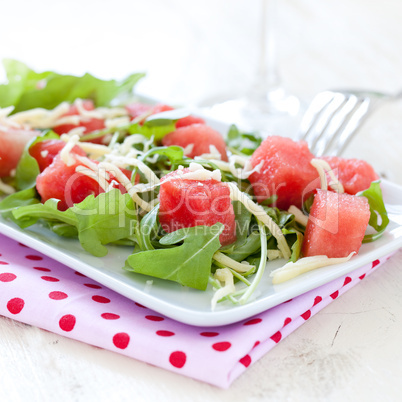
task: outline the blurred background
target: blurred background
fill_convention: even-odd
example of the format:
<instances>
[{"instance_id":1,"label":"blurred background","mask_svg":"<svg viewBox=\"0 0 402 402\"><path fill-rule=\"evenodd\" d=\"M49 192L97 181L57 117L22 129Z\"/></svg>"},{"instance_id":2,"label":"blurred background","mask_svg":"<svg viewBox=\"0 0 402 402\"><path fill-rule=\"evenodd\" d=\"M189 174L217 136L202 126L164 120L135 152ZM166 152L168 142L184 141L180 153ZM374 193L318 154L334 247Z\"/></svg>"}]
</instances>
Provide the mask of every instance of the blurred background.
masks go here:
<instances>
[{"instance_id":1,"label":"blurred background","mask_svg":"<svg viewBox=\"0 0 402 402\"><path fill-rule=\"evenodd\" d=\"M259 54L259 38L260 0L204 0L199 2L180 0L95 0L36 0L0 0L1 9L0 40L0 58L16 58L39 70L56 70L63 73L82 74L88 71L101 78L122 78L132 72L143 71L148 75L137 85L137 92L176 105L197 105L204 99L220 93L241 92L251 84L256 73ZM318 91L331 88L361 88L392 92L402 88L402 1L395 0L277 0L277 37L279 69L284 86L306 104ZM393 169L402 151L402 103L396 102L382 108L368 121L361 133L348 149L346 155L369 159L381 174L402 184L402 179ZM379 154L385 155L380 162L375 162ZM5 77L1 69L0 80L4 81ZM289 136L294 136L293 127L289 131Z\"/></svg>"}]
</instances>

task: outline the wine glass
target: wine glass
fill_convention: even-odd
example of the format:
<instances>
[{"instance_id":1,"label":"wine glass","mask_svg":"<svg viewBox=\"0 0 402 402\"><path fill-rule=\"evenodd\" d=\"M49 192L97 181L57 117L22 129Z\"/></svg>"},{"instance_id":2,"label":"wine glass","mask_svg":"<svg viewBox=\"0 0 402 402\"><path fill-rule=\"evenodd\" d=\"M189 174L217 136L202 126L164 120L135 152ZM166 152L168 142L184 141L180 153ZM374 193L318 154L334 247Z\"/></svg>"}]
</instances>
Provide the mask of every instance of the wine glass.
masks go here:
<instances>
[{"instance_id":1,"label":"wine glass","mask_svg":"<svg viewBox=\"0 0 402 402\"><path fill-rule=\"evenodd\" d=\"M241 130L252 131L259 131L262 135L273 134L290 136L297 126L300 109L300 102L297 97L288 93L283 86L278 69L278 56L276 36L277 30L277 0L260 0L259 45L259 57L254 82L242 95L234 97L220 95L204 100L201 104L204 113L213 118L229 123L235 123Z\"/></svg>"}]
</instances>

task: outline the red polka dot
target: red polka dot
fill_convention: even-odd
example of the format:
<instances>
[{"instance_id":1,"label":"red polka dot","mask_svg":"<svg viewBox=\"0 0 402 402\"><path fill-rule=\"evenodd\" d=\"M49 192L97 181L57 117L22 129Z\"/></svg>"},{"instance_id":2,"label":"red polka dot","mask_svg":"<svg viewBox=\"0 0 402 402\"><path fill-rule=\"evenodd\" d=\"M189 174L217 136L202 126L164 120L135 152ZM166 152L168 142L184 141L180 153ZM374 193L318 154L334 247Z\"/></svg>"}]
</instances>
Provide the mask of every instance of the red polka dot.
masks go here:
<instances>
[{"instance_id":1,"label":"red polka dot","mask_svg":"<svg viewBox=\"0 0 402 402\"><path fill-rule=\"evenodd\" d=\"M219 333L217 332L201 332L200 335L206 337L214 337L219 335Z\"/></svg>"},{"instance_id":2,"label":"red polka dot","mask_svg":"<svg viewBox=\"0 0 402 402\"><path fill-rule=\"evenodd\" d=\"M180 351L174 351L176 352L172 352L169 357L169 361L172 365L173 366L177 368L181 368L185 365L186 361L186 355L184 352Z\"/></svg>"},{"instance_id":3,"label":"red polka dot","mask_svg":"<svg viewBox=\"0 0 402 402\"><path fill-rule=\"evenodd\" d=\"M243 325L254 325L259 323L263 321L262 320L261 318L255 318L253 319L252 319L244 323Z\"/></svg>"},{"instance_id":4,"label":"red polka dot","mask_svg":"<svg viewBox=\"0 0 402 402\"><path fill-rule=\"evenodd\" d=\"M59 327L64 331L69 332L73 330L75 326L76 322L76 317L73 315L69 314L61 317L59 321Z\"/></svg>"},{"instance_id":5,"label":"red polka dot","mask_svg":"<svg viewBox=\"0 0 402 402\"><path fill-rule=\"evenodd\" d=\"M301 314L301 316L304 320L308 320L311 316L311 311L309 310L308 309L305 313Z\"/></svg>"},{"instance_id":6,"label":"red polka dot","mask_svg":"<svg viewBox=\"0 0 402 402\"><path fill-rule=\"evenodd\" d=\"M157 321L155 322L163 321L164 319L163 317L151 315L149 315L145 316L146 319L152 321Z\"/></svg>"},{"instance_id":7,"label":"red polka dot","mask_svg":"<svg viewBox=\"0 0 402 402\"><path fill-rule=\"evenodd\" d=\"M56 278L55 277L47 276L41 276L41 280L42 279L49 282L57 282L60 280Z\"/></svg>"},{"instance_id":8,"label":"red polka dot","mask_svg":"<svg viewBox=\"0 0 402 402\"><path fill-rule=\"evenodd\" d=\"M381 263L380 262L378 259L372 262L372 268L374 268Z\"/></svg>"},{"instance_id":9,"label":"red polka dot","mask_svg":"<svg viewBox=\"0 0 402 402\"><path fill-rule=\"evenodd\" d=\"M115 320L120 318L120 316L116 314L112 313L103 313L102 312L101 317L107 320Z\"/></svg>"},{"instance_id":10,"label":"red polka dot","mask_svg":"<svg viewBox=\"0 0 402 402\"><path fill-rule=\"evenodd\" d=\"M175 333L170 331L164 330L158 330L160 331L156 331L156 334L163 337L167 337L174 336L175 334Z\"/></svg>"},{"instance_id":11,"label":"red polka dot","mask_svg":"<svg viewBox=\"0 0 402 402\"><path fill-rule=\"evenodd\" d=\"M105 303L110 303L110 299L99 295L94 295L93 297L92 295L92 300L96 301L94 302L102 303L107 304Z\"/></svg>"},{"instance_id":12,"label":"red polka dot","mask_svg":"<svg viewBox=\"0 0 402 402\"><path fill-rule=\"evenodd\" d=\"M146 308L146 307L136 302L135 301L135 305L141 308Z\"/></svg>"},{"instance_id":13,"label":"red polka dot","mask_svg":"<svg viewBox=\"0 0 402 402\"><path fill-rule=\"evenodd\" d=\"M318 303L322 301L322 297L320 296L316 296L314 300L314 302L313 306L317 305Z\"/></svg>"},{"instance_id":14,"label":"red polka dot","mask_svg":"<svg viewBox=\"0 0 402 402\"><path fill-rule=\"evenodd\" d=\"M0 282L10 282L16 279L18 277L15 274L11 273L1 273L0 276Z\"/></svg>"},{"instance_id":15,"label":"red polka dot","mask_svg":"<svg viewBox=\"0 0 402 402\"><path fill-rule=\"evenodd\" d=\"M284 326L288 325L292 320L290 317L287 317L284 321Z\"/></svg>"},{"instance_id":16,"label":"red polka dot","mask_svg":"<svg viewBox=\"0 0 402 402\"><path fill-rule=\"evenodd\" d=\"M27 248L29 247L21 243L18 243L19 245L23 247Z\"/></svg>"},{"instance_id":17,"label":"red polka dot","mask_svg":"<svg viewBox=\"0 0 402 402\"><path fill-rule=\"evenodd\" d=\"M344 281L344 282L343 286L345 286L352 281L351 277L347 276Z\"/></svg>"},{"instance_id":18,"label":"red polka dot","mask_svg":"<svg viewBox=\"0 0 402 402\"><path fill-rule=\"evenodd\" d=\"M283 303L288 303L292 301L294 299L290 299L286 301Z\"/></svg>"},{"instance_id":19,"label":"red polka dot","mask_svg":"<svg viewBox=\"0 0 402 402\"><path fill-rule=\"evenodd\" d=\"M10 313L15 314L19 314L22 310L25 304L24 300L20 298L12 298L14 299L9 300L7 304L7 308Z\"/></svg>"},{"instance_id":20,"label":"red polka dot","mask_svg":"<svg viewBox=\"0 0 402 402\"><path fill-rule=\"evenodd\" d=\"M245 366L247 368L251 364L251 360L252 361L250 356L248 355L246 355L242 358L241 358L239 362Z\"/></svg>"},{"instance_id":21,"label":"red polka dot","mask_svg":"<svg viewBox=\"0 0 402 402\"><path fill-rule=\"evenodd\" d=\"M34 269L39 271L46 272L50 272L51 270L47 268L41 267L33 267Z\"/></svg>"},{"instance_id":22,"label":"red polka dot","mask_svg":"<svg viewBox=\"0 0 402 402\"><path fill-rule=\"evenodd\" d=\"M37 261L43 260L43 257L35 255L26 255L25 258L30 260Z\"/></svg>"},{"instance_id":23,"label":"red polka dot","mask_svg":"<svg viewBox=\"0 0 402 402\"><path fill-rule=\"evenodd\" d=\"M365 278L366 274L362 274L364 275L359 276L360 281L361 280Z\"/></svg>"},{"instance_id":24,"label":"red polka dot","mask_svg":"<svg viewBox=\"0 0 402 402\"><path fill-rule=\"evenodd\" d=\"M339 293L339 291L335 291L335 292L330 295L330 296L332 299L336 299L338 297Z\"/></svg>"},{"instance_id":25,"label":"red polka dot","mask_svg":"<svg viewBox=\"0 0 402 402\"><path fill-rule=\"evenodd\" d=\"M277 332L269 338L271 338L275 343L277 343L281 340L282 336L281 332L279 331Z\"/></svg>"},{"instance_id":26,"label":"red polka dot","mask_svg":"<svg viewBox=\"0 0 402 402\"><path fill-rule=\"evenodd\" d=\"M98 285L94 284L86 283L88 284L85 284L83 285L89 288L96 289L102 289L102 287Z\"/></svg>"},{"instance_id":27,"label":"red polka dot","mask_svg":"<svg viewBox=\"0 0 402 402\"><path fill-rule=\"evenodd\" d=\"M260 343L260 341L256 341L253 347L253 348L257 347Z\"/></svg>"},{"instance_id":28,"label":"red polka dot","mask_svg":"<svg viewBox=\"0 0 402 402\"><path fill-rule=\"evenodd\" d=\"M60 291L53 291L49 293L49 298L55 300L61 300L66 298L69 296L65 293Z\"/></svg>"},{"instance_id":29,"label":"red polka dot","mask_svg":"<svg viewBox=\"0 0 402 402\"><path fill-rule=\"evenodd\" d=\"M219 342L214 344L213 343L212 347L214 350L222 352L227 350L231 347L231 343L229 342Z\"/></svg>"},{"instance_id":30,"label":"red polka dot","mask_svg":"<svg viewBox=\"0 0 402 402\"><path fill-rule=\"evenodd\" d=\"M75 273L77 276L86 277L85 275L77 271L75 271Z\"/></svg>"},{"instance_id":31,"label":"red polka dot","mask_svg":"<svg viewBox=\"0 0 402 402\"><path fill-rule=\"evenodd\" d=\"M124 332L120 332L122 333L118 333L113 336L113 343L117 348L122 349L126 349L128 345L130 340L130 336L126 333Z\"/></svg>"},{"instance_id":32,"label":"red polka dot","mask_svg":"<svg viewBox=\"0 0 402 402\"><path fill-rule=\"evenodd\" d=\"M4 261L0 261L0 265L9 265L9 263Z\"/></svg>"}]
</instances>

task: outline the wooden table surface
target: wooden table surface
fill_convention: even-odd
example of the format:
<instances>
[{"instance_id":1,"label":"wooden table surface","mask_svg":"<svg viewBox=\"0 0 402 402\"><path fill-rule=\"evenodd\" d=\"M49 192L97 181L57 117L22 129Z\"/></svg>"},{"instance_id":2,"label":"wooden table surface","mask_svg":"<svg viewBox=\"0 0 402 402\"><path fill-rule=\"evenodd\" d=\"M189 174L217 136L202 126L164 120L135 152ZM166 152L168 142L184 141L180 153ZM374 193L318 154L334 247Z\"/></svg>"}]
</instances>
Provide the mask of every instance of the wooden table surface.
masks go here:
<instances>
[{"instance_id":1,"label":"wooden table surface","mask_svg":"<svg viewBox=\"0 0 402 402\"><path fill-rule=\"evenodd\" d=\"M180 400L205 401L322 401L401 401L402 353L402 251L398 253L370 276L308 321L250 368L225 391L128 358L0 317L0 401L176 401ZM120 78L133 71L148 70L148 76L138 87L139 92L177 104L195 104L207 96L248 87L254 75L258 52L257 35L258 3L235 0L208 0L195 3L182 0L80 1L21 0L17 2L1 1L0 57L17 58L38 69L54 69L67 73L82 73L87 70L105 78ZM286 87L307 102L318 91L330 88L363 88L394 92L402 87L402 5L400 1L348 0L278 0L280 71ZM346 155L368 160L382 176L402 185L402 101L384 106L370 119L348 149Z\"/></svg>"}]
</instances>

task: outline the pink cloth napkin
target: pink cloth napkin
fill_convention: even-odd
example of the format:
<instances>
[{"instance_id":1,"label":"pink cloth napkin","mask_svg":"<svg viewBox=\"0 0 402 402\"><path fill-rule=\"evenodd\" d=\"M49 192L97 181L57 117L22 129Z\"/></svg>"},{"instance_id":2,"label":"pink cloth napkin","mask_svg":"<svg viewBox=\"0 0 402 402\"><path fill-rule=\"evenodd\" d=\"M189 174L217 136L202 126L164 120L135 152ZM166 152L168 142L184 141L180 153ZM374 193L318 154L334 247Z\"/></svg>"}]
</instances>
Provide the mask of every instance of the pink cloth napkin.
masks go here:
<instances>
[{"instance_id":1,"label":"pink cloth napkin","mask_svg":"<svg viewBox=\"0 0 402 402\"><path fill-rule=\"evenodd\" d=\"M312 316L380 266L389 257L384 257L356 270L348 275L338 279L246 320L223 327L204 328L186 325L165 317L102 286L92 280L38 252L0 234L0 314L7 317L59 334L106 349L221 387L226 388L251 365Z\"/></svg>"}]
</instances>

